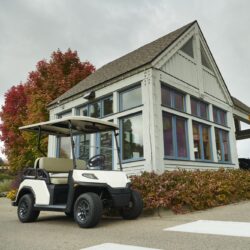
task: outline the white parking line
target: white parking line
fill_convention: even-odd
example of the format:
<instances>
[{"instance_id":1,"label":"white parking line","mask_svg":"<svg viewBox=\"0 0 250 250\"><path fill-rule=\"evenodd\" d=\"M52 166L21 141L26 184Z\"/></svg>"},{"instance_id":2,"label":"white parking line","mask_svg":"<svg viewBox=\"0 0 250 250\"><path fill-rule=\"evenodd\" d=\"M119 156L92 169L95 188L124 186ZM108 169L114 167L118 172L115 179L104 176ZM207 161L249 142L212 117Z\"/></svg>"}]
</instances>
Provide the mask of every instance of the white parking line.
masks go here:
<instances>
[{"instance_id":1,"label":"white parking line","mask_svg":"<svg viewBox=\"0 0 250 250\"><path fill-rule=\"evenodd\" d=\"M80 250L161 250L159 249L147 248L135 246L130 245L126 245L110 243L105 243L103 244L94 246L82 249Z\"/></svg>"},{"instance_id":2,"label":"white parking line","mask_svg":"<svg viewBox=\"0 0 250 250\"><path fill-rule=\"evenodd\" d=\"M221 221L199 220L194 222L193 222L176 226L169 228L165 228L164 231L188 232L191 233L209 234L218 235L234 236L243 237L250 237L250 223L242 222Z\"/></svg>"}]
</instances>

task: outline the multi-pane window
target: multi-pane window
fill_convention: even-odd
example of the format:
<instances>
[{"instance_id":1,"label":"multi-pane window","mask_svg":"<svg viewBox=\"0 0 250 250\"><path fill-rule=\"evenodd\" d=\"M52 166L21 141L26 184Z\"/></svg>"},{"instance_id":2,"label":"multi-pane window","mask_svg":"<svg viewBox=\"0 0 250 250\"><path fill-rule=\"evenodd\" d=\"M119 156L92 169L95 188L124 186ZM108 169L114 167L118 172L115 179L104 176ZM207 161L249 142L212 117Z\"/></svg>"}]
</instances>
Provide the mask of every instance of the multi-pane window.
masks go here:
<instances>
[{"instance_id":1,"label":"multi-pane window","mask_svg":"<svg viewBox=\"0 0 250 250\"><path fill-rule=\"evenodd\" d=\"M194 150L194 155L196 160L212 160L211 150L210 131L210 127L200 123L194 122L193 123L193 130Z\"/></svg>"},{"instance_id":2,"label":"multi-pane window","mask_svg":"<svg viewBox=\"0 0 250 250\"><path fill-rule=\"evenodd\" d=\"M194 98L191 98L191 111L192 115L208 120L208 104L202 101L198 100Z\"/></svg>"},{"instance_id":3,"label":"multi-pane window","mask_svg":"<svg viewBox=\"0 0 250 250\"><path fill-rule=\"evenodd\" d=\"M181 111L185 111L185 95L182 93L174 89L162 85L161 91L162 105L168 107Z\"/></svg>"},{"instance_id":4,"label":"multi-pane window","mask_svg":"<svg viewBox=\"0 0 250 250\"><path fill-rule=\"evenodd\" d=\"M121 129L122 133L121 134L122 160L126 160L142 158L143 156L143 144L142 115L136 115L127 117L121 119Z\"/></svg>"},{"instance_id":5,"label":"multi-pane window","mask_svg":"<svg viewBox=\"0 0 250 250\"><path fill-rule=\"evenodd\" d=\"M229 162L230 160L230 154L229 143L229 139L228 132L224 130L216 128L215 129L216 146L218 161L223 162Z\"/></svg>"},{"instance_id":6,"label":"multi-pane window","mask_svg":"<svg viewBox=\"0 0 250 250\"><path fill-rule=\"evenodd\" d=\"M120 111L122 111L130 109L141 105L142 103L142 97L141 88L142 87L138 86L137 87L127 90L120 92Z\"/></svg>"},{"instance_id":7,"label":"multi-pane window","mask_svg":"<svg viewBox=\"0 0 250 250\"><path fill-rule=\"evenodd\" d=\"M164 156L177 159L181 158L185 158L184 159L188 158L187 136L186 119L164 112L163 113L163 128L164 150Z\"/></svg>"},{"instance_id":8,"label":"multi-pane window","mask_svg":"<svg viewBox=\"0 0 250 250\"><path fill-rule=\"evenodd\" d=\"M223 110L214 106L213 107L213 116L214 122L224 126L227 126L227 122L226 113L227 115L226 111Z\"/></svg>"},{"instance_id":9,"label":"multi-pane window","mask_svg":"<svg viewBox=\"0 0 250 250\"><path fill-rule=\"evenodd\" d=\"M109 115L113 113L113 97L111 96L106 98L105 98L92 103L88 104L81 108L80 109L80 115L93 117L96 118L101 118Z\"/></svg>"}]
</instances>

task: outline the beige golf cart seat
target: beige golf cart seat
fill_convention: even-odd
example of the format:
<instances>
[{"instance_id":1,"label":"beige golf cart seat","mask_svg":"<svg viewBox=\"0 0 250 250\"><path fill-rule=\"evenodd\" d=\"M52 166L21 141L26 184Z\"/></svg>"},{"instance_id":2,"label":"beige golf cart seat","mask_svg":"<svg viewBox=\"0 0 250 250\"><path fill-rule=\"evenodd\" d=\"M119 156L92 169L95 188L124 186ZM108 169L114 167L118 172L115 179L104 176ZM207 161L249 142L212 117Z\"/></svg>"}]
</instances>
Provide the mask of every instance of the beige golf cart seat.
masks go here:
<instances>
[{"instance_id":1,"label":"beige golf cart seat","mask_svg":"<svg viewBox=\"0 0 250 250\"><path fill-rule=\"evenodd\" d=\"M50 178L50 182L53 184L67 184L68 182L68 175L69 171L73 169L73 161L72 159L60 158L43 157L36 159L34 167L46 170L49 174ZM86 162L83 160L76 160L77 169L84 170L88 169L87 168Z\"/></svg>"}]
</instances>

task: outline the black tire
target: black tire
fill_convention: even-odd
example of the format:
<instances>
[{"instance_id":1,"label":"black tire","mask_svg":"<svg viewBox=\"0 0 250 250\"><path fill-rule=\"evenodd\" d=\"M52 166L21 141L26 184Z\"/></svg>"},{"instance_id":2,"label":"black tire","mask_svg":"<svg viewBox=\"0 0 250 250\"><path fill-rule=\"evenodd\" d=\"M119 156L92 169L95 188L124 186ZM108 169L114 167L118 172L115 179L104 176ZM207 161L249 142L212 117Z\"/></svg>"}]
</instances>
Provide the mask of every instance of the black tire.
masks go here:
<instances>
[{"instance_id":1,"label":"black tire","mask_svg":"<svg viewBox=\"0 0 250 250\"><path fill-rule=\"evenodd\" d=\"M128 207L125 207L120 210L120 213L123 218L123 219L130 220L137 219L135 218L139 217L142 212L143 208L143 202L140 193L134 190L132 190L131 193L131 198L130 203Z\"/></svg>"},{"instance_id":2,"label":"black tire","mask_svg":"<svg viewBox=\"0 0 250 250\"><path fill-rule=\"evenodd\" d=\"M75 202L74 209L74 218L75 220L81 228L90 228L96 226L99 222L101 218L103 209L102 202L100 198L97 194L93 193L87 193L80 195Z\"/></svg>"},{"instance_id":3,"label":"black tire","mask_svg":"<svg viewBox=\"0 0 250 250\"><path fill-rule=\"evenodd\" d=\"M24 223L31 222L35 221L38 217L40 213L40 211L36 210L34 210L34 198L32 194L24 194L20 199L18 203L18 207L17 212L19 220Z\"/></svg>"}]
</instances>

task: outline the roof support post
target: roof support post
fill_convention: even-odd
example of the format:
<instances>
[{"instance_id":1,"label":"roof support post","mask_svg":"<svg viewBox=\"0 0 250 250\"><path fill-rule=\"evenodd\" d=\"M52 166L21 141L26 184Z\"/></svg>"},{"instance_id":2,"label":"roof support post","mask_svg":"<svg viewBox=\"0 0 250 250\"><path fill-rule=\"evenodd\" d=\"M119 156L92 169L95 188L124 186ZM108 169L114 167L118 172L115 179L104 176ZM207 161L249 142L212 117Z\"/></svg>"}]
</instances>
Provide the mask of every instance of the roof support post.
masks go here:
<instances>
[{"instance_id":1,"label":"roof support post","mask_svg":"<svg viewBox=\"0 0 250 250\"><path fill-rule=\"evenodd\" d=\"M73 165L73 169L76 169L76 165L75 150L75 144L73 138L72 124L70 120L68 121L69 123L69 127L70 133L71 143L72 153Z\"/></svg>"}]
</instances>

